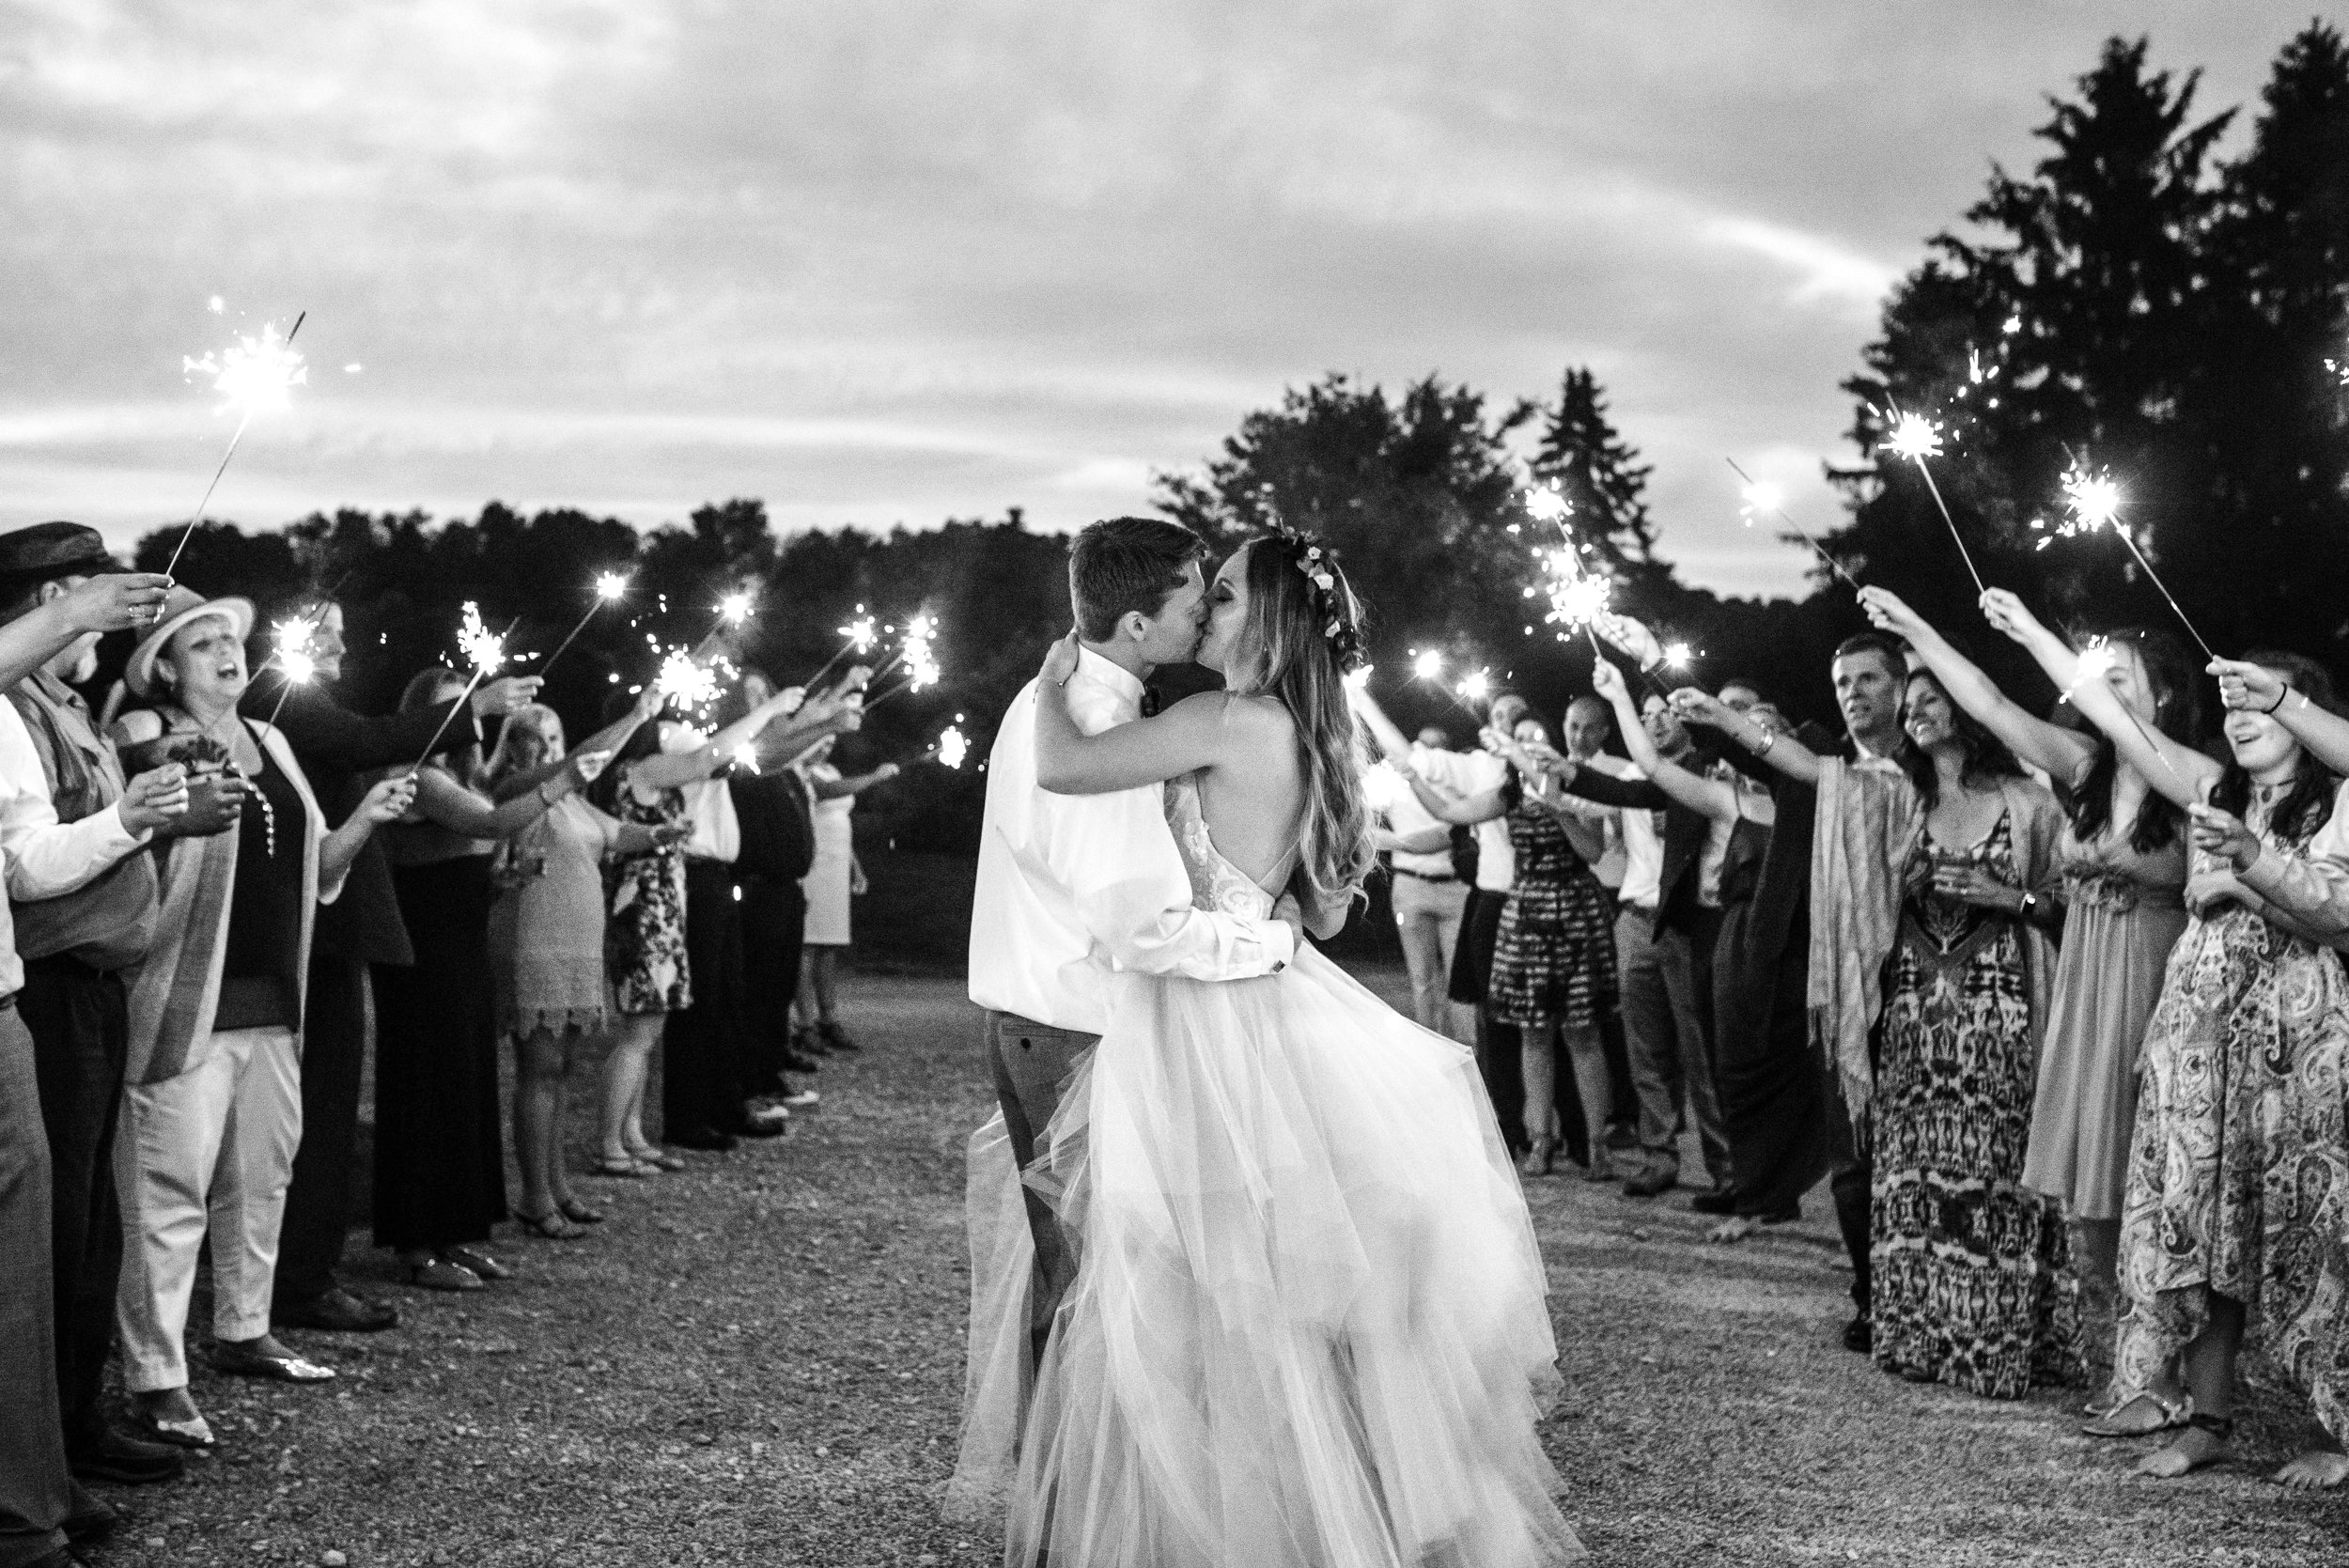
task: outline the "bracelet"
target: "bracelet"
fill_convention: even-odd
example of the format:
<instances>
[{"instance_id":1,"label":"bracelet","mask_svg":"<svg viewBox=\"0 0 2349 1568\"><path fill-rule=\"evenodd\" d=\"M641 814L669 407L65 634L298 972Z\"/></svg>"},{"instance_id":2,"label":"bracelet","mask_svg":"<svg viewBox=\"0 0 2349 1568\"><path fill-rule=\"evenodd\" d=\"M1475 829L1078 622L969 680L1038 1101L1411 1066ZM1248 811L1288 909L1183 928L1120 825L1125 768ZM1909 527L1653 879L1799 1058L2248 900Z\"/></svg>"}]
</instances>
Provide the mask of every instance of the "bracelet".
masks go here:
<instances>
[{"instance_id":1,"label":"bracelet","mask_svg":"<svg viewBox=\"0 0 2349 1568\"><path fill-rule=\"evenodd\" d=\"M2268 709L2260 710L2263 716L2275 714L2282 706L2286 698L2292 694L2294 689L2288 682L2283 685L2282 690L2275 703Z\"/></svg>"},{"instance_id":2,"label":"bracelet","mask_svg":"<svg viewBox=\"0 0 2349 1568\"><path fill-rule=\"evenodd\" d=\"M1751 748L1756 758L1766 756L1774 745L1777 738L1776 732L1765 726L1760 728L1760 742Z\"/></svg>"}]
</instances>

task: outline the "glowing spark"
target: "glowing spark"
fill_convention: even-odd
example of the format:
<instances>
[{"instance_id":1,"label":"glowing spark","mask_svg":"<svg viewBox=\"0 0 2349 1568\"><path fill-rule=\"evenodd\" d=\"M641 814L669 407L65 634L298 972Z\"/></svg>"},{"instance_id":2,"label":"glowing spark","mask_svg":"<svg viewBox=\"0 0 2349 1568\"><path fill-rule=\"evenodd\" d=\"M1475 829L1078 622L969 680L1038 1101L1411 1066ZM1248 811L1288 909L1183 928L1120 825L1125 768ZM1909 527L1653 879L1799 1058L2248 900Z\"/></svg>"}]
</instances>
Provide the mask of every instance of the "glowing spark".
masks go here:
<instances>
[{"instance_id":1,"label":"glowing spark","mask_svg":"<svg viewBox=\"0 0 2349 1568\"><path fill-rule=\"evenodd\" d=\"M1942 454L1941 429L1933 421L1920 414L1900 412L1895 410L1891 430L1887 433L1884 445L1898 457L1921 462Z\"/></svg>"},{"instance_id":2,"label":"glowing spark","mask_svg":"<svg viewBox=\"0 0 2349 1568\"><path fill-rule=\"evenodd\" d=\"M2122 497L2117 484L2102 471L2092 474L2077 461L2062 482L2067 506L2072 514L2072 523L2067 532L2088 532L2115 523Z\"/></svg>"},{"instance_id":3,"label":"glowing spark","mask_svg":"<svg viewBox=\"0 0 2349 1568\"><path fill-rule=\"evenodd\" d=\"M936 747L937 760L949 768L959 770L968 755L969 742L958 727L950 725L941 733Z\"/></svg>"},{"instance_id":4,"label":"glowing spark","mask_svg":"<svg viewBox=\"0 0 2349 1568\"><path fill-rule=\"evenodd\" d=\"M482 621L476 604L467 600L462 607L458 641L468 661L480 675L493 675L505 661L504 637L490 632Z\"/></svg>"},{"instance_id":5,"label":"glowing spark","mask_svg":"<svg viewBox=\"0 0 2349 1568\"><path fill-rule=\"evenodd\" d=\"M1685 642L1676 642L1664 645L1663 661L1668 667L1684 668L1691 662L1694 655L1691 645Z\"/></svg>"},{"instance_id":6,"label":"glowing spark","mask_svg":"<svg viewBox=\"0 0 2349 1568\"><path fill-rule=\"evenodd\" d=\"M1342 675L1342 682L1348 691L1361 691L1366 690L1374 666L1366 663Z\"/></svg>"},{"instance_id":7,"label":"glowing spark","mask_svg":"<svg viewBox=\"0 0 2349 1568\"><path fill-rule=\"evenodd\" d=\"M1489 697L1491 687L1488 671L1479 670L1470 673L1462 678L1455 687L1456 694L1470 703L1481 705Z\"/></svg>"},{"instance_id":8,"label":"glowing spark","mask_svg":"<svg viewBox=\"0 0 2349 1568\"><path fill-rule=\"evenodd\" d=\"M1440 651L1431 649L1415 653L1413 658L1412 672L1415 678L1429 681L1439 681L1443 674L1444 657Z\"/></svg>"},{"instance_id":9,"label":"glowing spark","mask_svg":"<svg viewBox=\"0 0 2349 1568\"><path fill-rule=\"evenodd\" d=\"M2002 335L2013 335L2019 333L2023 326L2023 319L2019 313L2014 313L2003 322L2002 329Z\"/></svg>"},{"instance_id":10,"label":"glowing spark","mask_svg":"<svg viewBox=\"0 0 2349 1568\"><path fill-rule=\"evenodd\" d=\"M718 682L712 672L695 660L687 649L672 648L664 657L656 678L656 686L665 701L688 710L707 706L718 695Z\"/></svg>"},{"instance_id":11,"label":"glowing spark","mask_svg":"<svg viewBox=\"0 0 2349 1568\"><path fill-rule=\"evenodd\" d=\"M1776 514L1783 508L1785 494L1780 486L1761 481L1752 481L1744 486L1741 492L1740 520L1746 526L1751 527L1757 516Z\"/></svg>"},{"instance_id":12,"label":"glowing spark","mask_svg":"<svg viewBox=\"0 0 2349 1568\"><path fill-rule=\"evenodd\" d=\"M302 354L289 347L290 334L280 335L273 322L265 324L257 334L241 337L226 350L197 358L183 356L183 375L210 375L213 389L223 395L225 405L248 419L257 412L281 411L289 405L291 387L307 381L307 368Z\"/></svg>"},{"instance_id":13,"label":"glowing spark","mask_svg":"<svg viewBox=\"0 0 2349 1568\"><path fill-rule=\"evenodd\" d=\"M1536 520L1563 523L1573 510L1571 504L1554 484L1529 488L1524 494L1524 505L1528 514Z\"/></svg>"},{"instance_id":14,"label":"glowing spark","mask_svg":"<svg viewBox=\"0 0 2349 1568\"><path fill-rule=\"evenodd\" d=\"M1609 612L1611 585L1604 579L1582 572L1578 567L1570 573L1555 572L1548 594L1550 607L1544 621L1576 629L1587 628ZM1563 563L1571 565L1571 557L1560 553Z\"/></svg>"},{"instance_id":15,"label":"glowing spark","mask_svg":"<svg viewBox=\"0 0 2349 1568\"><path fill-rule=\"evenodd\" d=\"M615 572L606 572L598 574L595 590L599 599L605 602L615 601L624 596L630 584L630 577L626 574Z\"/></svg>"},{"instance_id":16,"label":"glowing spark","mask_svg":"<svg viewBox=\"0 0 2349 1568\"><path fill-rule=\"evenodd\" d=\"M224 313L226 302L223 296L216 294L210 297L208 303L208 308L210 312L216 315Z\"/></svg>"},{"instance_id":17,"label":"glowing spark","mask_svg":"<svg viewBox=\"0 0 2349 1568\"><path fill-rule=\"evenodd\" d=\"M838 634L847 639L851 652L860 655L869 653L879 636L874 616L868 613L861 613L847 625L836 629ZM857 607L861 613L863 606Z\"/></svg>"},{"instance_id":18,"label":"glowing spark","mask_svg":"<svg viewBox=\"0 0 2349 1568\"><path fill-rule=\"evenodd\" d=\"M751 742L746 741L736 748L733 753L734 765L754 775L761 771L757 764L755 746Z\"/></svg>"},{"instance_id":19,"label":"glowing spark","mask_svg":"<svg viewBox=\"0 0 2349 1568\"><path fill-rule=\"evenodd\" d=\"M909 672L908 689L917 691L938 683L941 674L935 659L933 643L937 630L936 619L925 613L917 613L910 619L903 637L902 657Z\"/></svg>"},{"instance_id":20,"label":"glowing spark","mask_svg":"<svg viewBox=\"0 0 2349 1568\"><path fill-rule=\"evenodd\" d=\"M362 373L364 368L362 364L354 362L346 365L342 367L345 374L350 375L356 375Z\"/></svg>"},{"instance_id":21,"label":"glowing spark","mask_svg":"<svg viewBox=\"0 0 2349 1568\"><path fill-rule=\"evenodd\" d=\"M2092 637L2077 658L2076 679L2064 689L2062 694L2064 701L2072 701L2078 691L2090 683L2104 681L2117 664L2117 654L2106 637Z\"/></svg>"},{"instance_id":22,"label":"glowing spark","mask_svg":"<svg viewBox=\"0 0 2349 1568\"><path fill-rule=\"evenodd\" d=\"M719 606L719 613L722 620L728 625L740 625L750 617L754 596L747 591L739 591L724 596Z\"/></svg>"}]
</instances>

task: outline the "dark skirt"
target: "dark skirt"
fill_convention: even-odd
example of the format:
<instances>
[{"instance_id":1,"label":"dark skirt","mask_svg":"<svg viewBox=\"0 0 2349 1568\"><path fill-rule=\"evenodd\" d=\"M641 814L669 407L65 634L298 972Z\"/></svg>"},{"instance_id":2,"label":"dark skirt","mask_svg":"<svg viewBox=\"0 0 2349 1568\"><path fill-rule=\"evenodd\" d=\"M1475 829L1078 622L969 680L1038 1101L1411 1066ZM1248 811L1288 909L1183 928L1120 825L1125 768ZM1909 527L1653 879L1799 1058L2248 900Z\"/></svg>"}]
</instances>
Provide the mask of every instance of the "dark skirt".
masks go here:
<instances>
[{"instance_id":1,"label":"dark skirt","mask_svg":"<svg viewBox=\"0 0 2349 1568\"><path fill-rule=\"evenodd\" d=\"M740 911L731 866L711 860L686 860L684 935L692 983L691 1004L668 1014L663 1032L662 1096L664 1140L733 1132L740 1126L749 1088L743 1021L743 953Z\"/></svg>"},{"instance_id":2,"label":"dark skirt","mask_svg":"<svg viewBox=\"0 0 2349 1568\"><path fill-rule=\"evenodd\" d=\"M1462 1004L1478 1005L1485 1003L1501 915L1509 896L1508 893L1472 887L1463 909L1448 986L1449 1000Z\"/></svg>"},{"instance_id":3,"label":"dark skirt","mask_svg":"<svg viewBox=\"0 0 2349 1568\"><path fill-rule=\"evenodd\" d=\"M487 930L491 893L489 856L470 856L426 865L394 868L393 880L416 962L412 966L373 965L377 1017L374 1162L374 1235L379 1245L401 1250L432 1250L485 1240L495 1223L508 1218L504 1181L497 1055Z\"/></svg>"},{"instance_id":4,"label":"dark skirt","mask_svg":"<svg viewBox=\"0 0 2349 1568\"><path fill-rule=\"evenodd\" d=\"M1727 908L1714 952L1713 975L1717 1091L1740 1215L1758 1216L1790 1211L1826 1172L1825 1079L1809 1039L1807 998L1808 940L1807 919L1783 936L1758 930L1756 906L1749 900Z\"/></svg>"},{"instance_id":5,"label":"dark skirt","mask_svg":"<svg viewBox=\"0 0 2349 1568\"><path fill-rule=\"evenodd\" d=\"M752 1093L772 1093L782 1085L783 1062L791 1049L792 1021L790 1011L799 981L807 905L798 882L756 875L738 875L745 992L744 1023L747 1033Z\"/></svg>"}]
</instances>

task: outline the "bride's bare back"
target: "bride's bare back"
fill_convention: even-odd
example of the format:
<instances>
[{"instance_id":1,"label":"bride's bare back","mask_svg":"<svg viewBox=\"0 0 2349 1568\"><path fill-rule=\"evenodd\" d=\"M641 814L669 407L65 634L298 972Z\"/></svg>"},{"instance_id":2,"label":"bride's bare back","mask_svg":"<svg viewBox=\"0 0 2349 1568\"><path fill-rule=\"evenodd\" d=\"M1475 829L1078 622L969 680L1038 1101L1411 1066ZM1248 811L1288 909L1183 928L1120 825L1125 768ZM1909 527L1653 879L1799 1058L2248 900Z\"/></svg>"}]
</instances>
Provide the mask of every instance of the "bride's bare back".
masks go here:
<instances>
[{"instance_id":1,"label":"bride's bare back","mask_svg":"<svg viewBox=\"0 0 2349 1568\"><path fill-rule=\"evenodd\" d=\"M1296 725L1285 708L1276 698L1205 692L1185 702L1221 704L1220 721L1229 733L1217 759L1199 769L1200 810L1219 853L1259 885L1277 894L1295 862L1305 806L1306 775L1299 754Z\"/></svg>"}]
</instances>

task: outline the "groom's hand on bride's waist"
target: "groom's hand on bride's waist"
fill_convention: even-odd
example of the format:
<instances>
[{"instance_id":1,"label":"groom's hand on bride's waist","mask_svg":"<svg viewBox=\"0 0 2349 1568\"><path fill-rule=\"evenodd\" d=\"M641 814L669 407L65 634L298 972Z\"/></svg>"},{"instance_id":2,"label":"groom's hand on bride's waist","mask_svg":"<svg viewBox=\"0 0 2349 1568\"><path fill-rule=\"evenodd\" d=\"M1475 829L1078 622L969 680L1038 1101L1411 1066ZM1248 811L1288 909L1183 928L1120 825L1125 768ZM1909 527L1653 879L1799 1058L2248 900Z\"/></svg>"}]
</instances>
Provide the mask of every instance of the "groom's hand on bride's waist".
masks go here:
<instances>
[{"instance_id":1,"label":"groom's hand on bride's waist","mask_svg":"<svg viewBox=\"0 0 2349 1568\"><path fill-rule=\"evenodd\" d=\"M1293 893L1283 891L1271 910L1271 919L1291 928L1296 951L1302 951L1306 936L1300 903Z\"/></svg>"}]
</instances>

